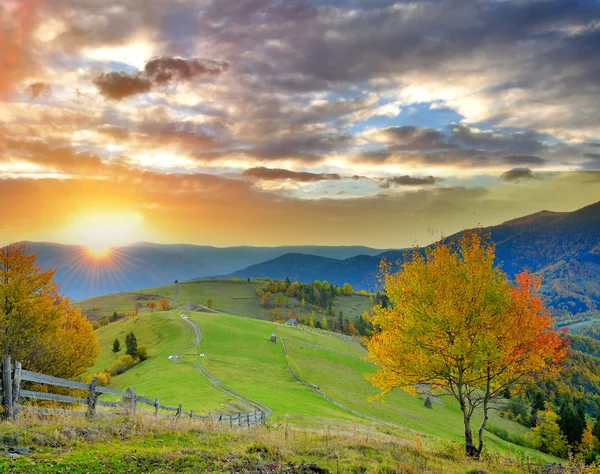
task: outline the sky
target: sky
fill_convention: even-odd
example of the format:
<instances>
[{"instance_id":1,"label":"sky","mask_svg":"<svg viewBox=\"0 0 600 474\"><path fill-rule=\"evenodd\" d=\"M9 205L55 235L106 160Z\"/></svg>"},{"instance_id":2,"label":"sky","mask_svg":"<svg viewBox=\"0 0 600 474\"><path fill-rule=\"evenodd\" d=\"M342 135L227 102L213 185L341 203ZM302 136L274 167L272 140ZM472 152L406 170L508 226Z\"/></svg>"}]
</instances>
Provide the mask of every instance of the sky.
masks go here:
<instances>
[{"instance_id":1,"label":"sky","mask_svg":"<svg viewBox=\"0 0 600 474\"><path fill-rule=\"evenodd\" d=\"M596 1L458 0L398 1L384 0L2 0L0 12L0 244L24 240L106 245L145 241L215 245L365 245L380 248L398 248L427 242L466 228L491 225L542 210L571 211L600 200L600 3Z\"/></svg>"}]
</instances>

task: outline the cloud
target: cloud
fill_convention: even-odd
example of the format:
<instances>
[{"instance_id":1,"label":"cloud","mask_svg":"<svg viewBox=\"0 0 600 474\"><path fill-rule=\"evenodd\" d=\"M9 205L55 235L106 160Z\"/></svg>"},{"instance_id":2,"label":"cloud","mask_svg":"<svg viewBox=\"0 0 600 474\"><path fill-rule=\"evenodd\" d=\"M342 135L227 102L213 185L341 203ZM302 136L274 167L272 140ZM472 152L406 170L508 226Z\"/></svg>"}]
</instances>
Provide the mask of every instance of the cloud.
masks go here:
<instances>
[{"instance_id":1,"label":"cloud","mask_svg":"<svg viewBox=\"0 0 600 474\"><path fill-rule=\"evenodd\" d=\"M533 180L540 179L530 169L526 168L515 168L505 172L501 175L501 179L506 182L519 182L522 180Z\"/></svg>"},{"instance_id":2,"label":"cloud","mask_svg":"<svg viewBox=\"0 0 600 474\"><path fill-rule=\"evenodd\" d=\"M246 169L241 175L248 178L267 181L272 180L288 180L306 183L309 182L313 182L335 180L339 180L343 179L342 176L336 173L321 173L299 172L283 169L260 167Z\"/></svg>"},{"instance_id":3,"label":"cloud","mask_svg":"<svg viewBox=\"0 0 600 474\"><path fill-rule=\"evenodd\" d=\"M152 87L152 82L139 74L132 76L124 72L111 72L107 73L103 73L96 77L93 82L97 86L100 93L106 98L116 100L120 100L133 95L149 92Z\"/></svg>"},{"instance_id":4,"label":"cloud","mask_svg":"<svg viewBox=\"0 0 600 474\"><path fill-rule=\"evenodd\" d=\"M430 186L438 183L443 180L433 176L419 177L414 177L406 175L404 176L393 177L387 178L380 178L378 185L382 188L387 189L393 186Z\"/></svg>"},{"instance_id":5,"label":"cloud","mask_svg":"<svg viewBox=\"0 0 600 474\"><path fill-rule=\"evenodd\" d=\"M163 85L175 82L185 82L190 81L198 77L208 75L217 75L227 71L229 67L228 63L205 59L198 58L186 59L171 57L160 57L153 59L146 63L144 71L146 76L156 85Z\"/></svg>"},{"instance_id":6,"label":"cloud","mask_svg":"<svg viewBox=\"0 0 600 474\"><path fill-rule=\"evenodd\" d=\"M51 94L51 89L50 85L43 82L36 82L28 85L23 91L31 100L35 100L39 97L49 97Z\"/></svg>"},{"instance_id":7,"label":"cloud","mask_svg":"<svg viewBox=\"0 0 600 474\"><path fill-rule=\"evenodd\" d=\"M190 59L185 59L173 57L159 57L148 61L145 65L144 71L131 75L125 72L118 72L100 73L93 81L102 95L109 99L120 100L133 95L149 92L153 87L169 85L173 83L188 82L202 76L215 76L228 70L228 63L198 58Z\"/></svg>"}]
</instances>

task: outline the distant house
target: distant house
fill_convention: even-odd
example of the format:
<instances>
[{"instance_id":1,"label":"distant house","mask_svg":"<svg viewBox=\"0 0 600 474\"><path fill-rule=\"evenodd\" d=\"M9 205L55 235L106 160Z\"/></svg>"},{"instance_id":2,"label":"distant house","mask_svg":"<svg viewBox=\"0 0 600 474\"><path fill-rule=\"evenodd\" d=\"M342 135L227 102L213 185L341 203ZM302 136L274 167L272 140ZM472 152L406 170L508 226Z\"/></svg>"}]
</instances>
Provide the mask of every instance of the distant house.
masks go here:
<instances>
[{"instance_id":1,"label":"distant house","mask_svg":"<svg viewBox=\"0 0 600 474\"><path fill-rule=\"evenodd\" d=\"M276 334L272 334L270 338L271 343L272 342L276 342L277 341L277 337Z\"/></svg>"},{"instance_id":2,"label":"distant house","mask_svg":"<svg viewBox=\"0 0 600 474\"><path fill-rule=\"evenodd\" d=\"M299 323L297 319L295 318L289 318L285 323L286 325L295 326L299 326Z\"/></svg>"}]
</instances>

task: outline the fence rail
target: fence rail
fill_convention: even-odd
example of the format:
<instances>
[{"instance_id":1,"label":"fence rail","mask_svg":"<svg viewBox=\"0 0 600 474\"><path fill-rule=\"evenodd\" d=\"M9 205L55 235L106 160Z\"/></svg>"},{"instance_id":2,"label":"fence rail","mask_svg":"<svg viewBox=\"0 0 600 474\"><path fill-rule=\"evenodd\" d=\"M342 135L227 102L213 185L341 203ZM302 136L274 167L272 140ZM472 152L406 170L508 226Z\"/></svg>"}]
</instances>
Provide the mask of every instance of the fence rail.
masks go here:
<instances>
[{"instance_id":1,"label":"fence rail","mask_svg":"<svg viewBox=\"0 0 600 474\"><path fill-rule=\"evenodd\" d=\"M231 414L196 415L192 410L184 411L181 404L176 407L171 407L160 404L159 397L152 400L143 396L136 395L135 389L128 389L124 392L106 387L98 386L96 377L92 377L91 384L59 378L22 369L20 362L16 362L13 367L9 356L3 354L2 361L0 392L0 403L3 407L3 419L16 419L25 408L21 399L49 401L62 403L87 405L86 412L70 409L48 408L32 406L27 407L30 412L45 415L85 416L89 418L119 416L118 409L130 415L135 415L138 402L154 409L153 415L173 419L198 419L209 420L231 428L248 428L266 423L266 414L264 410ZM45 385L78 390L88 392L86 397L59 394L22 389L22 382L36 383ZM98 399L103 395L121 396L121 402L113 402ZM97 406L115 410L114 412L100 412L96 411Z\"/></svg>"}]
</instances>

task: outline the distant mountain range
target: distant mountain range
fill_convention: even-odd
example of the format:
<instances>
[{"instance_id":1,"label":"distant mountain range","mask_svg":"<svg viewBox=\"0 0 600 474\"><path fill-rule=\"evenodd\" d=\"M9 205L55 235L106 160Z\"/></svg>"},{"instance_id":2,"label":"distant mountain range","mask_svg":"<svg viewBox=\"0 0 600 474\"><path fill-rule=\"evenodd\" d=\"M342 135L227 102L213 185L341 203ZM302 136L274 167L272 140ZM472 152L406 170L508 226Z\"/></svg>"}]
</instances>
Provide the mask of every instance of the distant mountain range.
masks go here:
<instances>
[{"instance_id":1,"label":"distant mountain range","mask_svg":"<svg viewBox=\"0 0 600 474\"><path fill-rule=\"evenodd\" d=\"M176 279L180 281L230 273L241 268L288 254L303 254L325 258L344 259L358 255L377 255L383 250L360 246L348 247L308 246L259 247L248 246L221 248L183 244L157 244L144 242L112 249L110 259L93 259L84 247L51 243L24 242L37 256L36 263L45 268L57 268L55 279L61 288L61 292L77 300L110 293L129 291L170 284Z\"/></svg>"},{"instance_id":2,"label":"distant mountain range","mask_svg":"<svg viewBox=\"0 0 600 474\"><path fill-rule=\"evenodd\" d=\"M510 277L523 270L538 272L544 279L542 291L548 304L558 309L563 309L575 313L591 309L600 309L600 202L573 212L561 213L545 211L509 221L497 226L481 229L490 234L496 245L496 260ZM338 285L348 282L357 289L377 290L377 276L379 263L383 257L393 263L403 256L404 251L394 250L370 256L364 255L354 256L341 260L316 256L309 256L291 253L230 273L234 277L266 277L283 279L287 277L301 281L325 280Z\"/></svg>"},{"instance_id":3,"label":"distant mountain range","mask_svg":"<svg viewBox=\"0 0 600 474\"><path fill-rule=\"evenodd\" d=\"M57 268L56 280L61 286L61 291L76 300L109 293L129 291L173 283L176 279L180 281L221 275L243 278L250 277L289 278L300 281L328 280L332 284L341 285L347 281L356 289L377 290L377 275L380 261L384 257L392 263L401 258L405 250L380 250L367 247L290 246L284 247L237 247L221 248L182 244L166 244L140 243L124 247L113 248L111 259L92 259L84 247L49 243L26 242L44 268ZM600 309L600 202L573 212L563 213L544 211L487 228L496 246L497 261L510 277L522 270L537 272L544 277L543 292L548 303L557 308L575 313L591 309Z\"/></svg>"}]
</instances>

